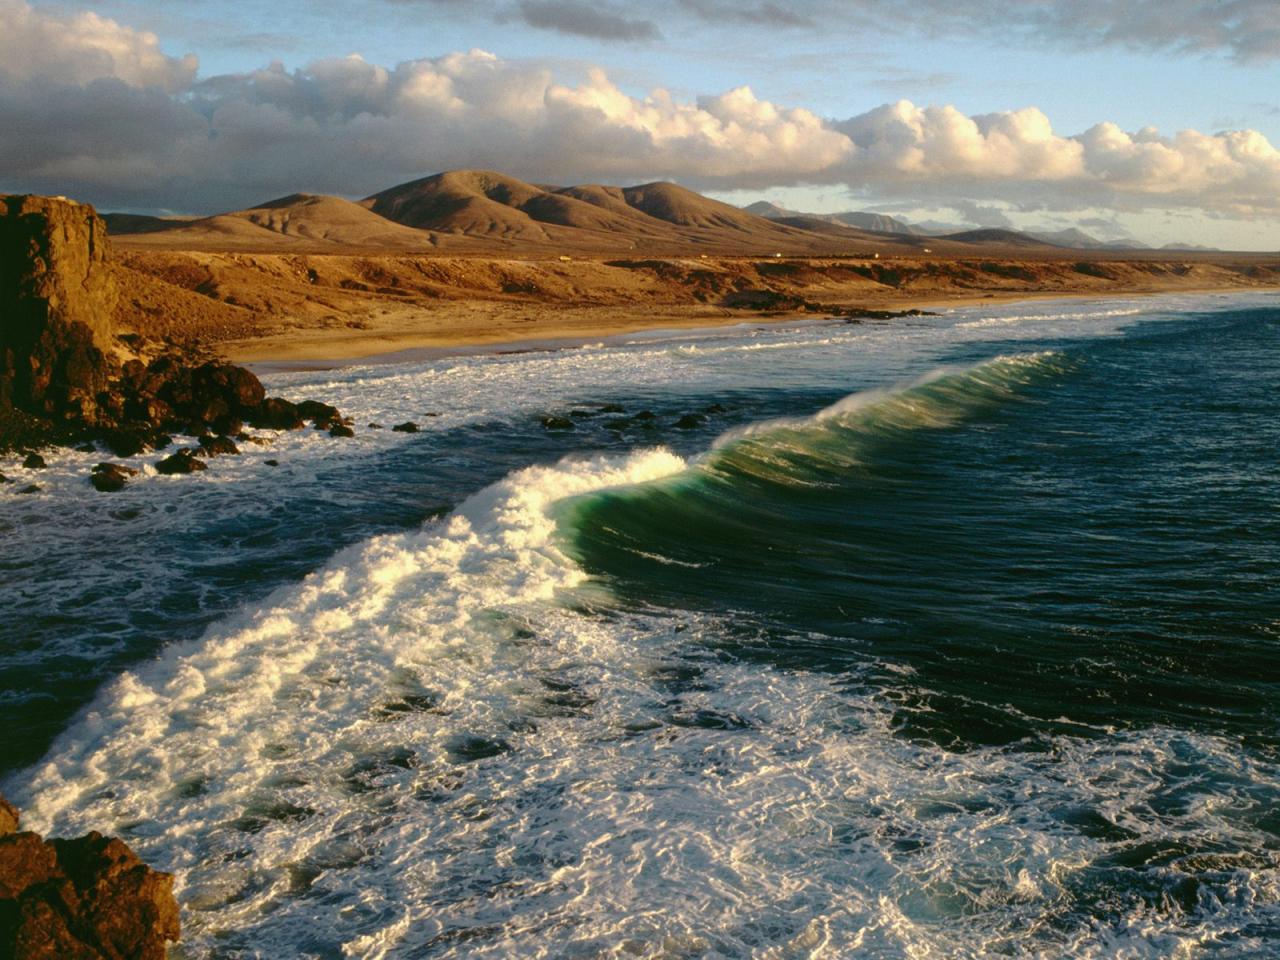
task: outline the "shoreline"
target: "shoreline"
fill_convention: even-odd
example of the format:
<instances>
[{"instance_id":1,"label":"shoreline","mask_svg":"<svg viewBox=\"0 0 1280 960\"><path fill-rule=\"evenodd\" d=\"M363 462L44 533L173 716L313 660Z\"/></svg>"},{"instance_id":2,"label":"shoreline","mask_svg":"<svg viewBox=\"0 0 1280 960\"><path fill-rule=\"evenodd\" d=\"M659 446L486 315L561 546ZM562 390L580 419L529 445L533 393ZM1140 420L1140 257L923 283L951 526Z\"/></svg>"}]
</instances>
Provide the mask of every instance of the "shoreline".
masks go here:
<instances>
[{"instance_id":1,"label":"shoreline","mask_svg":"<svg viewBox=\"0 0 1280 960\"><path fill-rule=\"evenodd\" d=\"M748 328L857 323L890 324L909 318L908 310L938 311L1017 303L1143 299L1165 296L1221 295L1230 296L1280 294L1280 286L1246 288L1212 287L1193 289L1069 292L1054 291L989 294L968 297L908 299L881 304L895 317L861 319L796 311L783 315L699 314L686 317L642 316L638 310L628 321L607 323L581 330L553 330L542 336L529 338L445 336L428 332L409 331L398 334L386 331L364 336L357 332L330 337L318 337L308 330L299 335L253 338L219 345L219 352L231 362L243 365L258 375L266 375L342 369L357 366L420 362L446 358L571 350L599 343L614 345L639 340L658 340ZM577 308L586 312L609 310L602 308ZM375 343L385 348L369 350ZM304 353L318 347L320 352Z\"/></svg>"}]
</instances>

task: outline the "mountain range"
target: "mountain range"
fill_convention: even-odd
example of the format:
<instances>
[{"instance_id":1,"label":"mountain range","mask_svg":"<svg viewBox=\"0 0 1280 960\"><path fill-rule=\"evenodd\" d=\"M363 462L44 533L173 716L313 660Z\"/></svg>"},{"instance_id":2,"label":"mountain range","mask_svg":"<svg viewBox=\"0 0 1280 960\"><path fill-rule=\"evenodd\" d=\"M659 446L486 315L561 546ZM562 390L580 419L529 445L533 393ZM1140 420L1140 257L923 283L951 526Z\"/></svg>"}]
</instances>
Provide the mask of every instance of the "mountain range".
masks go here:
<instances>
[{"instance_id":1,"label":"mountain range","mask_svg":"<svg viewBox=\"0 0 1280 960\"><path fill-rule=\"evenodd\" d=\"M1108 246L1077 230L1037 235L1002 229L961 230L938 237L895 218L876 213L805 214L762 201L741 209L666 181L626 187L592 184L572 186L539 186L495 171L455 170L397 185L356 202L336 196L295 193L245 209L202 218L174 219L124 214L105 214L109 230L129 247L150 247L271 251L323 251L347 248L378 251L535 254L610 253L692 254L889 255L922 252L970 256L978 249L1052 253L1054 248L1099 249Z\"/></svg>"}]
</instances>

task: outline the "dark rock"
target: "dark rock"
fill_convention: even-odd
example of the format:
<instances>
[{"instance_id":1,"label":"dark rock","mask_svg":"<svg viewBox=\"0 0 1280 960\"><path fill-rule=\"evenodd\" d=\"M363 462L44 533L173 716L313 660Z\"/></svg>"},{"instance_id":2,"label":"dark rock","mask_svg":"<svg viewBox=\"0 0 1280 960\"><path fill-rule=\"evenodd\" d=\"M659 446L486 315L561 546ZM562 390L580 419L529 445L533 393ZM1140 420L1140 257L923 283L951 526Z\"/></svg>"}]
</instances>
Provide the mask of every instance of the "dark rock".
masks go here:
<instances>
[{"instance_id":1,"label":"dark rock","mask_svg":"<svg viewBox=\"0 0 1280 960\"><path fill-rule=\"evenodd\" d=\"M180 920L170 875L151 870L121 840L92 833L77 839L44 839L32 832L17 832L16 812L0 798L0 809L12 813L12 830L3 829L7 816L0 812L0 954L15 960L164 960L166 942L180 938Z\"/></svg>"},{"instance_id":2,"label":"dark rock","mask_svg":"<svg viewBox=\"0 0 1280 960\"><path fill-rule=\"evenodd\" d=\"M129 475L115 468L113 464L102 465L113 469L95 470L90 477L90 481L94 488L101 492L117 492L125 487Z\"/></svg>"},{"instance_id":3,"label":"dark rock","mask_svg":"<svg viewBox=\"0 0 1280 960\"><path fill-rule=\"evenodd\" d=\"M675 427L679 429L695 429L705 424L706 418L703 414L691 413L683 416L675 422Z\"/></svg>"},{"instance_id":4,"label":"dark rock","mask_svg":"<svg viewBox=\"0 0 1280 960\"><path fill-rule=\"evenodd\" d=\"M43 457L36 453L29 453L23 461L22 466L27 469L45 469L47 465Z\"/></svg>"},{"instance_id":5,"label":"dark rock","mask_svg":"<svg viewBox=\"0 0 1280 960\"><path fill-rule=\"evenodd\" d=\"M155 438L150 430L145 426L134 425L118 427L108 431L102 436L107 447L116 457L131 457L152 449L152 443Z\"/></svg>"},{"instance_id":6,"label":"dark rock","mask_svg":"<svg viewBox=\"0 0 1280 960\"><path fill-rule=\"evenodd\" d=\"M394 432L411 433L416 433L420 431L420 427L416 422L408 421L403 423L395 425L391 428Z\"/></svg>"},{"instance_id":7,"label":"dark rock","mask_svg":"<svg viewBox=\"0 0 1280 960\"><path fill-rule=\"evenodd\" d=\"M370 429L379 430L384 428L382 425L374 422L370 422L367 426L369 430Z\"/></svg>"},{"instance_id":8,"label":"dark rock","mask_svg":"<svg viewBox=\"0 0 1280 960\"><path fill-rule=\"evenodd\" d=\"M214 436L205 434L198 438L198 443L207 456L238 455L240 451L236 445L228 436Z\"/></svg>"},{"instance_id":9,"label":"dark rock","mask_svg":"<svg viewBox=\"0 0 1280 960\"><path fill-rule=\"evenodd\" d=\"M603 414L624 414L626 409L621 406L616 404L605 404L599 408L599 412Z\"/></svg>"},{"instance_id":10,"label":"dark rock","mask_svg":"<svg viewBox=\"0 0 1280 960\"><path fill-rule=\"evenodd\" d=\"M243 432L243 421L237 416L233 414L227 414L214 419L210 424L211 430L214 434L229 437L235 437Z\"/></svg>"},{"instance_id":11,"label":"dark rock","mask_svg":"<svg viewBox=\"0 0 1280 960\"><path fill-rule=\"evenodd\" d=\"M12 479L8 477L1 473L0 474L0 483L13 483Z\"/></svg>"},{"instance_id":12,"label":"dark rock","mask_svg":"<svg viewBox=\"0 0 1280 960\"><path fill-rule=\"evenodd\" d=\"M571 419L565 417L555 416L546 416L541 419L541 424L546 430L557 431L571 430L575 429L575 425Z\"/></svg>"},{"instance_id":13,"label":"dark rock","mask_svg":"<svg viewBox=\"0 0 1280 960\"><path fill-rule=\"evenodd\" d=\"M31 484L24 487L17 492L20 494L32 494L40 492L42 488L37 484Z\"/></svg>"},{"instance_id":14,"label":"dark rock","mask_svg":"<svg viewBox=\"0 0 1280 960\"><path fill-rule=\"evenodd\" d=\"M156 471L164 475L173 475L186 474L206 470L207 465L195 457L190 450L184 449L156 463Z\"/></svg>"},{"instance_id":15,"label":"dark rock","mask_svg":"<svg viewBox=\"0 0 1280 960\"><path fill-rule=\"evenodd\" d=\"M331 437L353 438L355 435L353 430L349 426L339 423L334 425L328 430Z\"/></svg>"},{"instance_id":16,"label":"dark rock","mask_svg":"<svg viewBox=\"0 0 1280 960\"><path fill-rule=\"evenodd\" d=\"M704 414L714 415L728 413L727 408L718 403L713 403L703 409Z\"/></svg>"},{"instance_id":17,"label":"dark rock","mask_svg":"<svg viewBox=\"0 0 1280 960\"><path fill-rule=\"evenodd\" d=\"M656 419L656 414L648 410L644 410L634 415L633 419L639 421L652 421Z\"/></svg>"},{"instance_id":18,"label":"dark rock","mask_svg":"<svg viewBox=\"0 0 1280 960\"><path fill-rule=\"evenodd\" d=\"M298 414L304 420L311 420L317 428L325 428L342 423L343 417L339 410L333 406L312 400L303 400L297 406Z\"/></svg>"},{"instance_id":19,"label":"dark rock","mask_svg":"<svg viewBox=\"0 0 1280 960\"><path fill-rule=\"evenodd\" d=\"M582 419L591 418L597 416L601 411L591 410L574 409L570 411L569 416L574 419Z\"/></svg>"},{"instance_id":20,"label":"dark rock","mask_svg":"<svg viewBox=\"0 0 1280 960\"><path fill-rule=\"evenodd\" d=\"M264 461L265 465L273 467L278 467L280 464L278 460L274 459L268 459Z\"/></svg>"},{"instance_id":21,"label":"dark rock","mask_svg":"<svg viewBox=\"0 0 1280 960\"><path fill-rule=\"evenodd\" d=\"M281 398L266 398L247 419L250 425L256 428L284 430L300 429L304 425L296 405Z\"/></svg>"},{"instance_id":22,"label":"dark rock","mask_svg":"<svg viewBox=\"0 0 1280 960\"><path fill-rule=\"evenodd\" d=\"M87 453L93 453L97 452L97 448L95 444L91 443L86 443L80 445L75 448L78 452Z\"/></svg>"}]
</instances>

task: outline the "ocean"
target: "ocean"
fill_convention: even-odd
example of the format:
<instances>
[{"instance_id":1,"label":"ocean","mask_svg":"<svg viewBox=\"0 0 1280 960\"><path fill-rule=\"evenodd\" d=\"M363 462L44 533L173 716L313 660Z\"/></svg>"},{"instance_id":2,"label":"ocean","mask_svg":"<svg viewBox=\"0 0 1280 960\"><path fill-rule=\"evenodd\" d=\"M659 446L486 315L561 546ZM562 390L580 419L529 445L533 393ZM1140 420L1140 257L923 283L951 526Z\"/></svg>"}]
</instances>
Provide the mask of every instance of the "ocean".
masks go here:
<instances>
[{"instance_id":1,"label":"ocean","mask_svg":"<svg viewBox=\"0 0 1280 960\"><path fill-rule=\"evenodd\" d=\"M93 493L85 476L100 456L59 451L28 496L0 489L0 787L39 832L120 834L154 867L174 872L185 931L174 958L664 957L669 958L1280 957L1280 295L1207 295L986 305L885 322L751 325L467 356L403 356L392 362L266 375L268 392L330 401L358 420L353 441L304 430L214 461L200 477L142 477L114 496ZM416 435L367 427L418 421Z\"/></svg>"}]
</instances>

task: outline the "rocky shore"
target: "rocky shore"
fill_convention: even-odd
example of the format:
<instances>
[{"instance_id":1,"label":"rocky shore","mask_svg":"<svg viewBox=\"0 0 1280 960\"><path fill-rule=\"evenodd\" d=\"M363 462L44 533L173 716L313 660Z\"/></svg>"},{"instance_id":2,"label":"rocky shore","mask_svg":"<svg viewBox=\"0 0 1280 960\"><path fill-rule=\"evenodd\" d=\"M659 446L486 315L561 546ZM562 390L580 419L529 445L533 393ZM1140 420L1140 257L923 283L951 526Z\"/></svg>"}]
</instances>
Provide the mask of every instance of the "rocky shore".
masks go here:
<instances>
[{"instance_id":1,"label":"rocky shore","mask_svg":"<svg viewBox=\"0 0 1280 960\"><path fill-rule=\"evenodd\" d=\"M113 320L119 296L107 247L106 225L91 207L60 198L0 196L0 413L0 452L18 453L26 467L42 467L40 448L52 445L77 445L127 458L170 447L179 436L191 442L154 463L158 473L189 473L204 469L204 458L239 453L238 444L256 439L246 429L293 430L308 422L338 438L353 436L351 426L334 407L315 401L296 402L269 396L253 372L188 349L116 331ZM89 480L100 492L118 491L139 468L105 461L95 468Z\"/></svg>"},{"instance_id":2,"label":"rocky shore","mask_svg":"<svg viewBox=\"0 0 1280 960\"><path fill-rule=\"evenodd\" d=\"M172 876L148 868L123 841L94 832L76 839L44 839L35 833L20 831L19 813L0 796L0 957L15 960L163 960L166 942L180 939L179 911L172 892Z\"/></svg>"}]
</instances>

